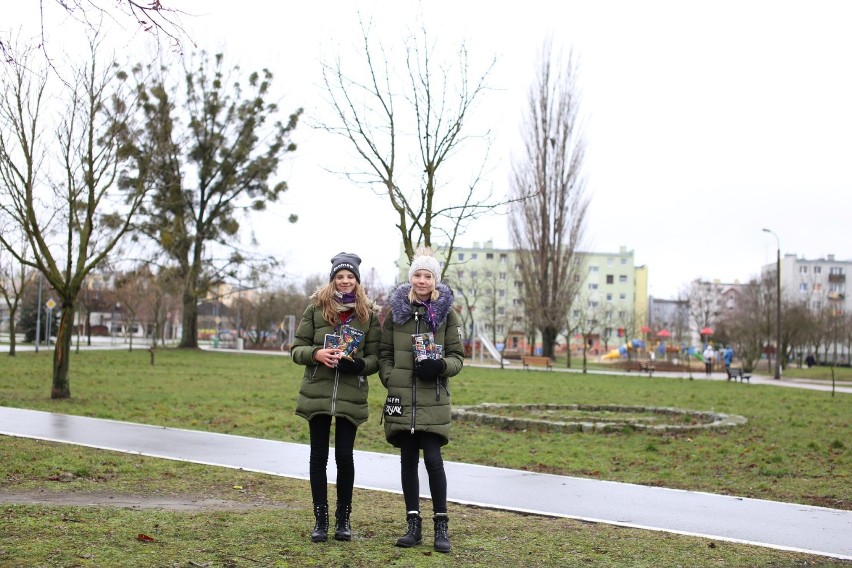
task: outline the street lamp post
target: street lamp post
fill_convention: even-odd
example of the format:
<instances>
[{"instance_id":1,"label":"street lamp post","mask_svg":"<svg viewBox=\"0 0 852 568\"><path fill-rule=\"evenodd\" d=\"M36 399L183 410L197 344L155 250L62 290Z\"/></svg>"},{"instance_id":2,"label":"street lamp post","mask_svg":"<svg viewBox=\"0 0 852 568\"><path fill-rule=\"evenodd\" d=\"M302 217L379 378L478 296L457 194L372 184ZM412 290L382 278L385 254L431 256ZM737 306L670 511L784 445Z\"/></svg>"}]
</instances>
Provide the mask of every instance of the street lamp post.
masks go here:
<instances>
[{"instance_id":1,"label":"street lamp post","mask_svg":"<svg viewBox=\"0 0 852 568\"><path fill-rule=\"evenodd\" d=\"M768 228L763 228L762 231L772 234L775 237L777 246L776 269L776 361L774 379L779 381L781 377L781 285L781 277L780 273L781 269L780 240L777 234Z\"/></svg>"}]
</instances>

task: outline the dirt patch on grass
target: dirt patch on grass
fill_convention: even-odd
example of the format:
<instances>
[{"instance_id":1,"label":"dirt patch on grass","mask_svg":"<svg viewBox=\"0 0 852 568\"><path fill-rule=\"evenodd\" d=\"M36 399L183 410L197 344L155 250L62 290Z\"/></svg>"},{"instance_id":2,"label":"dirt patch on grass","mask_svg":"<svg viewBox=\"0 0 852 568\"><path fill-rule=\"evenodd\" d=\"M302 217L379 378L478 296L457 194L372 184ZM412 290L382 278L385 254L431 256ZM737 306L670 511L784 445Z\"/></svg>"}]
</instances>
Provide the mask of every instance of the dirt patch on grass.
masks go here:
<instances>
[{"instance_id":1,"label":"dirt patch on grass","mask_svg":"<svg viewBox=\"0 0 852 568\"><path fill-rule=\"evenodd\" d=\"M78 493L74 492L16 491L0 491L0 505L27 505L92 507L115 507L140 510L158 509L163 510L188 512L205 511L231 511L284 508L291 508L285 503L256 502L216 499L202 496L186 495L175 496L123 495L101 492Z\"/></svg>"}]
</instances>

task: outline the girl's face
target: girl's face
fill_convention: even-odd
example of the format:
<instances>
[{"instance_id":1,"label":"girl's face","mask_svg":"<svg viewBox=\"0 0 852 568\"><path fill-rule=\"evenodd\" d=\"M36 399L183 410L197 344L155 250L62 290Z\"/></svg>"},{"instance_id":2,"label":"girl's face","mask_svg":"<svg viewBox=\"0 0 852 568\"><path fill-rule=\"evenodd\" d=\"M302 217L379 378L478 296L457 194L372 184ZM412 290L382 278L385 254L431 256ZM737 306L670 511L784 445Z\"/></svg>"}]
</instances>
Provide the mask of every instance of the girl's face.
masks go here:
<instances>
[{"instance_id":1,"label":"girl's face","mask_svg":"<svg viewBox=\"0 0 852 568\"><path fill-rule=\"evenodd\" d=\"M349 270L343 269L337 272L334 277L335 290L341 293L349 293L354 292L357 281L355 274Z\"/></svg>"},{"instance_id":2,"label":"girl's face","mask_svg":"<svg viewBox=\"0 0 852 568\"><path fill-rule=\"evenodd\" d=\"M432 293L435 288L435 284L433 276L429 270L423 269L419 269L414 272L411 279L412 286L417 297L422 300L427 300L431 298Z\"/></svg>"}]
</instances>

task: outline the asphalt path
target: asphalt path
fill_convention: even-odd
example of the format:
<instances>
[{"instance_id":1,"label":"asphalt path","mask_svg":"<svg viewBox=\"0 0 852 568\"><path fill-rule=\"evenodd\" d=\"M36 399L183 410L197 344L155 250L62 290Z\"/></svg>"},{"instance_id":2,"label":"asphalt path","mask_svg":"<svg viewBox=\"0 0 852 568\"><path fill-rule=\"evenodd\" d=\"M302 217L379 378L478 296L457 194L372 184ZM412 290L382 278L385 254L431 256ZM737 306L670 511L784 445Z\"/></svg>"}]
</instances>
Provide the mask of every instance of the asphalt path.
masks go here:
<instances>
[{"instance_id":1,"label":"asphalt path","mask_svg":"<svg viewBox=\"0 0 852 568\"><path fill-rule=\"evenodd\" d=\"M852 511L630 484L535 473L445 461L451 502L703 537L852 560ZM251 471L308 480L309 446L300 444L12 408L0 407L0 435L22 437ZM356 484L359 488L400 493L398 455L356 451ZM329 465L329 479L335 479L333 460Z\"/></svg>"}]
</instances>

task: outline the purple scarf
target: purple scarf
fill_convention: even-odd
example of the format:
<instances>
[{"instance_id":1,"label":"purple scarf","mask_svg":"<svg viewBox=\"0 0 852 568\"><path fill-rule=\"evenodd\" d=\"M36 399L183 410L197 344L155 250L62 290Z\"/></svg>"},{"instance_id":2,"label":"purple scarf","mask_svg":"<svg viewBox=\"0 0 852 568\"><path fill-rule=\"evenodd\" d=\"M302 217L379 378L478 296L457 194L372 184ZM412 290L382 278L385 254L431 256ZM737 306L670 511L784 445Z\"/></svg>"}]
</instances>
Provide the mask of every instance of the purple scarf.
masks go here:
<instances>
[{"instance_id":1,"label":"purple scarf","mask_svg":"<svg viewBox=\"0 0 852 568\"><path fill-rule=\"evenodd\" d=\"M424 306L426 310L426 315L425 319L429 327L433 333L436 332L438 324L437 317L431 300L424 301L417 299L419 300L415 300L415 304Z\"/></svg>"},{"instance_id":2,"label":"purple scarf","mask_svg":"<svg viewBox=\"0 0 852 568\"><path fill-rule=\"evenodd\" d=\"M335 291L334 294L334 299L340 304L355 304L356 300L356 294L353 292L342 293Z\"/></svg>"}]
</instances>

